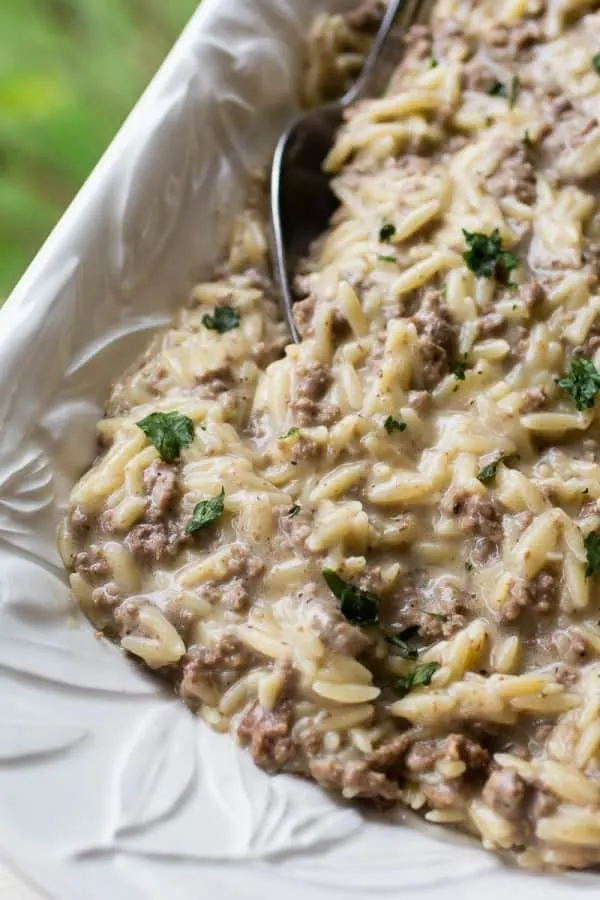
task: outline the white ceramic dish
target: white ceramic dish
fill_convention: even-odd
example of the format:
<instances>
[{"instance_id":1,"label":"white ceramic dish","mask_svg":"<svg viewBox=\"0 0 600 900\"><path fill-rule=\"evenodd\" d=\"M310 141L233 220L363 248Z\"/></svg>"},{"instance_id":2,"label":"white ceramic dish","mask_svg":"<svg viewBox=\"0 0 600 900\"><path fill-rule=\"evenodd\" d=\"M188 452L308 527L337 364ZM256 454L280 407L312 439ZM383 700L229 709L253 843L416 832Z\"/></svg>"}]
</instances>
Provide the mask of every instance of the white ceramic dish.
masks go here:
<instances>
[{"instance_id":1,"label":"white ceramic dish","mask_svg":"<svg viewBox=\"0 0 600 900\"><path fill-rule=\"evenodd\" d=\"M151 331L169 319L197 274L210 267L225 236L230 212L241 202L247 172L266 161L276 135L293 110L303 30L316 11L334 5L321 0L205 0L172 54L96 171L2 311L0 322L0 854L16 871L55 900L168 900L285 898L289 900L335 900L340 897L407 897L423 900L499 900L508 894L542 900L598 892L598 876L537 877L508 868L469 842L414 823L366 822L354 808L337 805L312 785L283 776L268 778L226 738L213 734L110 645L98 640L73 608L54 544L54 527L72 484L93 455L94 429L109 384L144 345Z\"/></svg>"}]
</instances>

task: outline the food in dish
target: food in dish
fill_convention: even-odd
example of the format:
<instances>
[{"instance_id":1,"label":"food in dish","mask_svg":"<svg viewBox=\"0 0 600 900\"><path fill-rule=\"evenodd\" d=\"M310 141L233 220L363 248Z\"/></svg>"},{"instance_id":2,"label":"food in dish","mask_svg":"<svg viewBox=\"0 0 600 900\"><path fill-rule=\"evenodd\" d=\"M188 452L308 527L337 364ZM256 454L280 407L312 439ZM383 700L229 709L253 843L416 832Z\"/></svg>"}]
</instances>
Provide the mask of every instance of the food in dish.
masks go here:
<instances>
[{"instance_id":1,"label":"food in dish","mask_svg":"<svg viewBox=\"0 0 600 900\"><path fill-rule=\"evenodd\" d=\"M439 0L430 25L412 28L385 96L353 107L328 158L341 206L298 273L296 318L304 343L289 346L268 274L264 219L257 201L236 222L228 260L112 391L99 431L99 458L75 488L59 540L75 596L98 629L119 641L123 649L172 679L184 700L215 728L231 732L265 770L298 773L348 797L403 803L429 820L465 829L496 851L512 851L525 867L585 867L600 862L600 630L597 598L600 567L600 450L596 403L600 388L599 206L600 144L600 15L582 0ZM338 90L359 64L382 5L370 3L349 15L318 18L309 51L306 97L315 102L324 78Z\"/></svg>"}]
</instances>

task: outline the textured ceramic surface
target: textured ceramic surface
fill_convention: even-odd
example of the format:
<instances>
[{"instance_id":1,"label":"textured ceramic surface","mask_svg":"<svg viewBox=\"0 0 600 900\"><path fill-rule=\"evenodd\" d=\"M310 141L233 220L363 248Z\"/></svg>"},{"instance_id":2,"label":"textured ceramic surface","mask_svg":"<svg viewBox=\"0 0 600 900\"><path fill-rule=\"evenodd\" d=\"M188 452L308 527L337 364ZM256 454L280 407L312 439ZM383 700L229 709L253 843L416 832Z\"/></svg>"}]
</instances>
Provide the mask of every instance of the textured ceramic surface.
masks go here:
<instances>
[{"instance_id":1,"label":"textured ceramic surface","mask_svg":"<svg viewBox=\"0 0 600 900\"><path fill-rule=\"evenodd\" d=\"M73 608L55 548L54 529L70 487L93 454L94 429L108 385L182 301L195 276L209 268L225 236L230 213L242 199L247 173L266 161L276 135L292 110L303 29L325 0L205 0L186 33L106 157L0 314L0 853L13 868L55 900L168 900L285 898L289 900L384 897L448 900L515 895L542 900L597 892L600 882L592 875L540 878L509 869L467 841L411 821L367 821L352 807L338 805L313 786L284 776L268 778L225 737L214 734L110 645L100 641ZM7 898L30 897L7 886Z\"/></svg>"}]
</instances>

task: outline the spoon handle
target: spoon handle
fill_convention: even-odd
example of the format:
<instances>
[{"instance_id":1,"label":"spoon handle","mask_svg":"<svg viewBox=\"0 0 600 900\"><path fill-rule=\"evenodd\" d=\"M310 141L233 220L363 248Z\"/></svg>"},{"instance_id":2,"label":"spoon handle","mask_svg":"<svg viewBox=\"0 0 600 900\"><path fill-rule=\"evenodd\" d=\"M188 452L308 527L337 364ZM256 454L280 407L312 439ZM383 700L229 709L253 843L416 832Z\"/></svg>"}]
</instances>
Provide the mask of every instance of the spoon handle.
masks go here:
<instances>
[{"instance_id":1,"label":"spoon handle","mask_svg":"<svg viewBox=\"0 0 600 900\"><path fill-rule=\"evenodd\" d=\"M341 105L345 107L363 98L376 96L383 92L394 64L398 62L397 53L394 53L394 60L388 60L386 53L395 43L394 38L403 32L406 24L412 23L415 19L415 11L422 0L390 0L386 12L359 77L341 100Z\"/></svg>"}]
</instances>

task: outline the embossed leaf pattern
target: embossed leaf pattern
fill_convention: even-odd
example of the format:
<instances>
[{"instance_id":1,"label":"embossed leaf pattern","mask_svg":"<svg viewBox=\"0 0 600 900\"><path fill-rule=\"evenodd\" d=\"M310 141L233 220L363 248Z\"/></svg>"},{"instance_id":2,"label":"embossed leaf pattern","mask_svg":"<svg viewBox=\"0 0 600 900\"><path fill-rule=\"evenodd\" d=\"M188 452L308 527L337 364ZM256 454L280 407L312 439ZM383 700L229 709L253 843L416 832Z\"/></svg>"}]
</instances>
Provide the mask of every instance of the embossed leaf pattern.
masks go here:
<instances>
[{"instance_id":1,"label":"embossed leaf pattern","mask_svg":"<svg viewBox=\"0 0 600 900\"><path fill-rule=\"evenodd\" d=\"M24 761L33 757L39 757L72 749L84 740L90 733L85 729L72 726L64 726L51 723L43 724L32 724L28 722L15 721L13 722L0 722L0 763Z\"/></svg>"},{"instance_id":2,"label":"embossed leaf pattern","mask_svg":"<svg viewBox=\"0 0 600 900\"><path fill-rule=\"evenodd\" d=\"M68 647L32 641L0 637L0 666L6 670L49 682L66 685L82 690L105 692L117 694L156 694L159 686L150 679L142 677L129 668L114 648L106 647L106 655L84 653L85 643L79 651ZM94 637L90 635L90 650Z\"/></svg>"},{"instance_id":3,"label":"embossed leaf pattern","mask_svg":"<svg viewBox=\"0 0 600 900\"><path fill-rule=\"evenodd\" d=\"M222 737L213 735L203 726L200 737L203 758L211 760L204 773L214 800L232 819L232 835L236 835L231 858L265 858L323 848L330 842L343 841L358 829L362 821L358 812L350 806L339 805L313 785L286 775L269 776L255 766L249 754Z\"/></svg>"},{"instance_id":4,"label":"embossed leaf pattern","mask_svg":"<svg viewBox=\"0 0 600 900\"><path fill-rule=\"evenodd\" d=\"M123 695L156 694L161 687L155 679L135 668L117 648L107 641L99 640L82 616L75 617L74 603L65 581L29 559L2 553L0 559L0 668L16 676L26 676L28 681L40 681L39 687L47 687L49 683L64 685L83 691L96 691Z\"/></svg>"},{"instance_id":5,"label":"embossed leaf pattern","mask_svg":"<svg viewBox=\"0 0 600 900\"><path fill-rule=\"evenodd\" d=\"M232 853L242 856L249 854L252 841L252 836L257 830L257 822L262 822L268 810L271 800L271 781L257 770L253 771L249 768L247 756L229 740L227 736L215 734L205 726L199 729L199 739L201 758L211 763L202 767L202 775L208 790L210 803L217 805L220 809L232 822Z\"/></svg>"},{"instance_id":6,"label":"embossed leaf pattern","mask_svg":"<svg viewBox=\"0 0 600 900\"><path fill-rule=\"evenodd\" d=\"M301 853L311 850L324 850L327 845L345 841L359 829L362 820L358 811L348 805L338 804L314 785L309 785L290 776L276 776L272 782L270 802L263 817L251 838L253 852L262 858Z\"/></svg>"},{"instance_id":7,"label":"embossed leaf pattern","mask_svg":"<svg viewBox=\"0 0 600 900\"><path fill-rule=\"evenodd\" d=\"M43 452L32 447L28 447L21 451L19 457L9 471L4 470L2 482L0 484L0 510L6 511L8 520L8 510L16 516L32 515L52 502L52 483L53 475L49 460Z\"/></svg>"},{"instance_id":8,"label":"embossed leaf pattern","mask_svg":"<svg viewBox=\"0 0 600 900\"><path fill-rule=\"evenodd\" d=\"M411 813L401 812L391 822L372 818L363 820L360 830L346 840L329 847L326 853L312 858L309 866L301 856L285 861L285 873L288 878L305 884L309 892L318 888L332 892L332 896L342 890L346 896L365 897L379 895L401 897L464 897L464 885L477 883L477 879L500 869L500 860L478 847L466 836L441 830L424 822Z\"/></svg>"},{"instance_id":9,"label":"embossed leaf pattern","mask_svg":"<svg viewBox=\"0 0 600 900\"><path fill-rule=\"evenodd\" d=\"M141 829L174 813L185 799L192 786L196 771L195 721L189 712L182 706L173 703L162 707L145 718L142 727L136 734L120 771L116 788L117 805L115 834L124 830Z\"/></svg>"}]
</instances>

